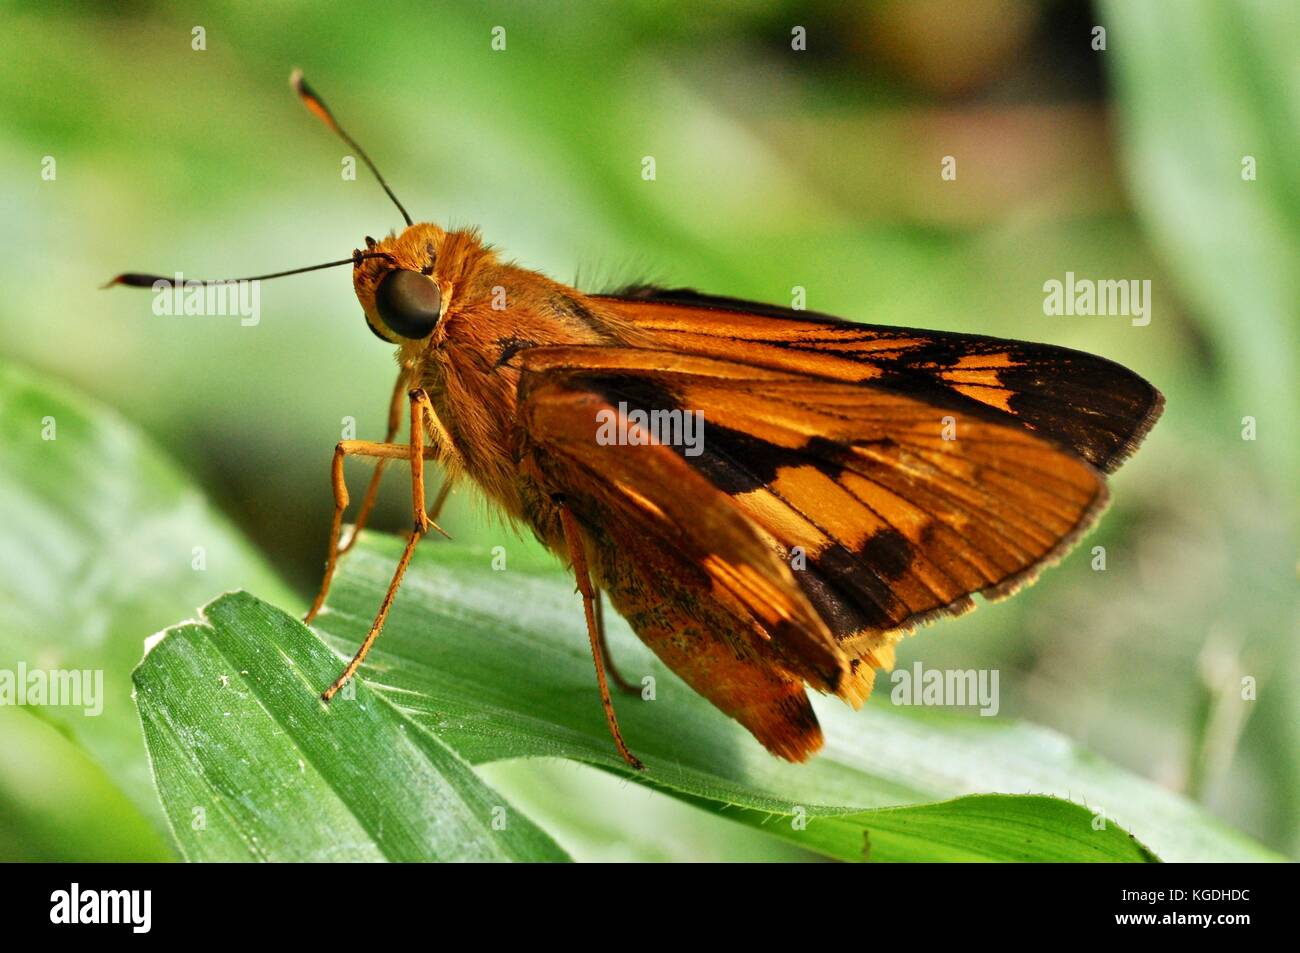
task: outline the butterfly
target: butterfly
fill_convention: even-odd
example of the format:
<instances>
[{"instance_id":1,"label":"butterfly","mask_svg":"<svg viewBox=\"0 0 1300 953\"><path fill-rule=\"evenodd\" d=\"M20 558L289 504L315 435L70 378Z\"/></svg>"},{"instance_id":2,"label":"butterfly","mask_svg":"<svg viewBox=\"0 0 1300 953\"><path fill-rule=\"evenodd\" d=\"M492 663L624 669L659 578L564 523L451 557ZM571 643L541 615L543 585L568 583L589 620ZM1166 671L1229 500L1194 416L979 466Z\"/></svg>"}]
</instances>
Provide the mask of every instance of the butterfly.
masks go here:
<instances>
[{"instance_id":1,"label":"butterfly","mask_svg":"<svg viewBox=\"0 0 1300 953\"><path fill-rule=\"evenodd\" d=\"M325 578L306 620L321 610L338 560L366 523L384 467L396 459L412 472L412 529L374 623L356 654L323 696L328 702L357 671L384 623L416 544L431 529L452 485L466 480L571 567L583 604L599 695L613 741L628 766L643 767L622 738L608 682L636 691L614 665L603 629L602 594L669 669L782 759L804 761L824 743L808 688L860 707L871 691L876 670L891 667L898 639L921 624L971 610L975 593L993 601L1010 595L1063 555L1096 522L1107 502L1106 477L1134 451L1162 412L1163 396L1141 377L1110 360L1066 348L968 334L873 326L804 311L645 285L590 295L503 259L474 232L414 222L368 157L296 71L291 82L306 106L357 151L402 214L407 226L343 260L244 281L349 264L368 330L396 349L399 367L384 442L345 440L335 448L332 473L335 501ZM377 463L349 540L340 544L343 515L350 501L342 466L348 456ZM447 478L429 507L423 478L426 461L437 461ZM125 273L110 283L155 287L169 279ZM410 438L397 439L405 416Z\"/></svg>"}]
</instances>

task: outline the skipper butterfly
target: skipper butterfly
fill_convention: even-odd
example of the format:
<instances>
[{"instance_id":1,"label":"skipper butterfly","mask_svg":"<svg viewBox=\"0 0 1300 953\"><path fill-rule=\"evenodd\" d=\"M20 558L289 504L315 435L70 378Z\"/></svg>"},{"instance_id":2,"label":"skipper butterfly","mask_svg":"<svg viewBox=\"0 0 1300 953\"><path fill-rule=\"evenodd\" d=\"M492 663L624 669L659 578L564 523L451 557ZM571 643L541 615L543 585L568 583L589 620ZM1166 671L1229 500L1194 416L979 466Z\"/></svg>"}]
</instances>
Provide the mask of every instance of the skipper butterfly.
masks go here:
<instances>
[{"instance_id":1,"label":"skipper butterfly","mask_svg":"<svg viewBox=\"0 0 1300 953\"><path fill-rule=\"evenodd\" d=\"M355 291L370 332L397 349L399 368L384 442L345 440L335 447L332 471L335 504L325 576L306 621L320 611L338 560L365 526L385 464L400 460L411 472L413 527L368 636L324 697L327 701L355 674L380 632L415 546L431 528L452 484L464 479L571 566L583 603L599 692L613 741L629 766L641 768L619 732L606 676L632 691L610 659L600 610L602 592L649 648L679 676L781 758L803 761L823 744L806 686L860 706L871 690L875 669L890 667L899 637L920 624L973 609L972 595L1007 597L1058 559L1094 524L1107 502L1106 477L1134 451L1162 411L1162 395L1141 377L1106 359L1064 348L964 334L883 327L684 290L636 285L611 294L588 294L504 260L472 231L413 222L369 158L296 71L290 81L306 106L359 154L401 212L407 227L343 260L244 281L352 264ZM350 502L342 464L351 455L377 463L349 540L340 546L343 513ZM437 460L447 477L431 506L425 506L424 463ZM124 273L110 284L170 286L169 278ZM409 439L397 441L403 415L409 419Z\"/></svg>"}]
</instances>

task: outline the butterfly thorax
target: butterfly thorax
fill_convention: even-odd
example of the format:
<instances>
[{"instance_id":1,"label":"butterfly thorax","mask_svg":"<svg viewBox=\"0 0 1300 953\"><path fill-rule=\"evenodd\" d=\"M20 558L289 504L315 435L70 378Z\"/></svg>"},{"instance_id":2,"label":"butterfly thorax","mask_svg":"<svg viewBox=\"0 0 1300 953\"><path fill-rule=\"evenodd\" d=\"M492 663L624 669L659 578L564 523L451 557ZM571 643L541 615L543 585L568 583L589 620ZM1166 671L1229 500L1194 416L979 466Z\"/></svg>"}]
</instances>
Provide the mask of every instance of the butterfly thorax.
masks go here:
<instances>
[{"instance_id":1,"label":"butterfly thorax","mask_svg":"<svg viewBox=\"0 0 1300 953\"><path fill-rule=\"evenodd\" d=\"M397 361L412 368L411 381L427 392L437 418L427 422L429 441L450 473L468 477L511 518L532 524L544 538L549 536L549 519L539 516L538 497L546 495L520 472L523 432L517 416L517 392L521 367L527 352L536 348L579 345L616 345L637 338L636 332L606 306L575 289L517 265L504 262L472 232L445 232L432 226L413 226L400 236L377 244L377 249L392 251L400 267L426 267L433 261L432 278L438 282L445 305L441 319L429 338L401 343ZM358 287L358 295L373 324L373 287L384 271L383 262Z\"/></svg>"}]
</instances>

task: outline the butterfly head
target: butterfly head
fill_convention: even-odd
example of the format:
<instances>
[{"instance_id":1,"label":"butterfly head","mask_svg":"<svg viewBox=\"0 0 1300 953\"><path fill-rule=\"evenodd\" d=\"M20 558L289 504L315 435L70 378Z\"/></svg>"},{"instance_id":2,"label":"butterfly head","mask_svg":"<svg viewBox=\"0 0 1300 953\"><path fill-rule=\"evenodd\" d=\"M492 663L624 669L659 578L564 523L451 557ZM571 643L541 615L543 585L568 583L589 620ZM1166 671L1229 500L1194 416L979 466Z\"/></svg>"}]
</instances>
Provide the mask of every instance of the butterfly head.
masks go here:
<instances>
[{"instance_id":1,"label":"butterfly head","mask_svg":"<svg viewBox=\"0 0 1300 953\"><path fill-rule=\"evenodd\" d=\"M401 344L427 339L436 329L450 302L452 289L445 269L439 270L439 251L448 234L433 224L417 223L380 241L367 236L365 252L359 249L354 253L353 283L368 326L375 335L390 343Z\"/></svg>"}]
</instances>

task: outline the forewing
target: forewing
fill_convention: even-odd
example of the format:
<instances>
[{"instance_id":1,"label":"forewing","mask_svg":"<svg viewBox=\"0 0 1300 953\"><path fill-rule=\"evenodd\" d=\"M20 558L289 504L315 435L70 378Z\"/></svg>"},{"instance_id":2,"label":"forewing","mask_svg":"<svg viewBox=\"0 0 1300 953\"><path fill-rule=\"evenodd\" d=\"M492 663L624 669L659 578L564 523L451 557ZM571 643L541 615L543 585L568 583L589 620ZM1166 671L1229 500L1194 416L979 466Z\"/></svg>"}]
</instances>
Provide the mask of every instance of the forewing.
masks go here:
<instances>
[{"instance_id":1,"label":"forewing","mask_svg":"<svg viewBox=\"0 0 1300 953\"><path fill-rule=\"evenodd\" d=\"M1143 378L1109 360L1066 348L973 335L857 324L825 315L700 294L685 289L667 290L642 286L596 299L654 337L658 348L705 355L832 380L868 383L939 405L966 398L1006 415L1007 420L1054 440L1104 472L1112 472L1134 451L1161 413L1164 398Z\"/></svg>"}]
</instances>

